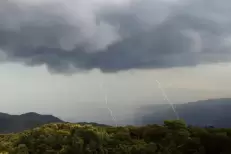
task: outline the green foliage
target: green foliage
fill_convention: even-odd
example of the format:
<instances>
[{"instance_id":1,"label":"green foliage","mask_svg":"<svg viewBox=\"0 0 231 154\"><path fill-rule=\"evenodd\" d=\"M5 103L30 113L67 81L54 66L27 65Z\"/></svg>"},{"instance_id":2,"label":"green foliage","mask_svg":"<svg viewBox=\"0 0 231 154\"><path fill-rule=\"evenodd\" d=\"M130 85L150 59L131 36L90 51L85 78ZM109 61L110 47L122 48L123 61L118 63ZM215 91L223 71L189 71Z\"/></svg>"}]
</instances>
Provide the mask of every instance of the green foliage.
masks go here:
<instances>
[{"instance_id":1,"label":"green foliage","mask_svg":"<svg viewBox=\"0 0 231 154\"><path fill-rule=\"evenodd\" d=\"M124 127L115 127L95 126L84 124L73 124L67 123L47 124L40 127L25 131L20 133L0 135L0 153L19 154L219 154L231 154L231 129L203 128L188 126L181 120L177 120L175 121L165 121L163 125L150 125L139 127L130 126Z\"/></svg>"}]
</instances>

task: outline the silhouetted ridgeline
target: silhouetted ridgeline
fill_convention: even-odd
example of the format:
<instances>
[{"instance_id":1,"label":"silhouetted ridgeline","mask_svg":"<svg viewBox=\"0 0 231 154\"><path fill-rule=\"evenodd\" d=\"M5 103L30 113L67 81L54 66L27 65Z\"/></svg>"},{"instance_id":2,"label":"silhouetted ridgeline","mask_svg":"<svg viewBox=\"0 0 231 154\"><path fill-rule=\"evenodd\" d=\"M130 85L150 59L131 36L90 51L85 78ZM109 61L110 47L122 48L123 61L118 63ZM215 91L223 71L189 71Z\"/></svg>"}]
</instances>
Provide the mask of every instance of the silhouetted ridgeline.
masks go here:
<instances>
[{"instance_id":1,"label":"silhouetted ridgeline","mask_svg":"<svg viewBox=\"0 0 231 154\"><path fill-rule=\"evenodd\" d=\"M45 124L57 122L64 122L58 118L51 115L41 115L36 113L30 112L31 113L27 113L20 115L12 115L4 113L0 113L0 133L6 133L17 132L32 128Z\"/></svg>"},{"instance_id":2,"label":"silhouetted ridgeline","mask_svg":"<svg viewBox=\"0 0 231 154\"><path fill-rule=\"evenodd\" d=\"M208 126L223 127L227 128L231 127L231 99L229 98L225 98L221 99L212 99L193 102L182 104L176 104L174 105L178 114L180 118L185 120L187 124L191 125L200 126ZM153 105L145 106L139 110L139 112L136 116L136 124L141 125L151 124L153 123L162 124L165 119L174 119L175 115L170 105L168 104L161 104L157 105Z\"/></svg>"},{"instance_id":3,"label":"silhouetted ridgeline","mask_svg":"<svg viewBox=\"0 0 231 154\"><path fill-rule=\"evenodd\" d=\"M175 107L181 119L185 120L187 124L191 125L204 127L205 126L210 126L227 128L231 128L231 101L230 97L225 99L213 99L187 103L183 104L176 104ZM60 122L65 122L58 118L51 115L42 115L35 113L28 113L20 115L12 115L4 113L0 113L0 133L4 133L19 132L28 129L43 125L44 124ZM136 125L157 124L163 124L163 121L167 119L174 119L175 116L170 105L168 104L160 104L158 105L153 105L145 106L139 109L139 113L134 117ZM103 124L92 123L80 122L80 124L91 124L95 126L108 126Z\"/></svg>"}]
</instances>

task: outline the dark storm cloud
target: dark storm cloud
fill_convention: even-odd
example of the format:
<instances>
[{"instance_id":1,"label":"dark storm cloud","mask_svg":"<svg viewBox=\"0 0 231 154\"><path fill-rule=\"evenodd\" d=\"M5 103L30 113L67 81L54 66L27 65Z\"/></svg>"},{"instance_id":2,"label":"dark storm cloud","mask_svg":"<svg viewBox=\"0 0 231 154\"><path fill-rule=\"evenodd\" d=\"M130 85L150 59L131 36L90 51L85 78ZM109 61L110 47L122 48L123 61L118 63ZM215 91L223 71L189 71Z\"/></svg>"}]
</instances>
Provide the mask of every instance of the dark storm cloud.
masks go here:
<instances>
[{"instance_id":1,"label":"dark storm cloud","mask_svg":"<svg viewBox=\"0 0 231 154\"><path fill-rule=\"evenodd\" d=\"M7 57L6 61L20 62L30 66L45 64L51 72L64 72L68 73L83 70L88 70L99 67L102 71L111 72L135 68L165 68L183 66L193 66L203 63L225 62L231 60L230 48L231 46L231 21L230 17L231 13L231 2L228 0L193 0L189 1L151 0L134 0L129 3L122 3L117 5L101 0L90 1L89 3L82 0L75 1L67 0L52 1L52 0L36 2L23 0L21 1L0 1L0 44L1 52Z\"/></svg>"}]
</instances>

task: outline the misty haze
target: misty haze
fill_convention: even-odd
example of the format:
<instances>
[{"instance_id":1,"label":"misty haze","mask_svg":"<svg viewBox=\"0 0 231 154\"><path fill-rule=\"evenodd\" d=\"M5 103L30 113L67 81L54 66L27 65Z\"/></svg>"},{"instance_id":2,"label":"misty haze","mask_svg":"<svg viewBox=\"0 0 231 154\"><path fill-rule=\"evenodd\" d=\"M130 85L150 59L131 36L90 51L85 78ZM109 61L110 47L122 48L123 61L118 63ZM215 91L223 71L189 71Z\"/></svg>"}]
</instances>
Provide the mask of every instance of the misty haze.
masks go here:
<instances>
[{"instance_id":1,"label":"misty haze","mask_svg":"<svg viewBox=\"0 0 231 154\"><path fill-rule=\"evenodd\" d=\"M166 125L165 120L184 120L186 124L201 127L207 127L230 128L231 94L231 0L225 0L81 0L0 0L0 89L1 93L0 102L0 133L18 132L54 122L89 123L117 126L133 125L135 127L151 124ZM0 153L1 151L1 136L0 138Z\"/></svg>"},{"instance_id":2,"label":"misty haze","mask_svg":"<svg viewBox=\"0 0 231 154\"><path fill-rule=\"evenodd\" d=\"M119 124L135 124L136 116L144 106L158 104L169 104L155 80L160 82L161 86L171 103L178 104L210 99L230 98L231 84L230 80L231 74L231 62L230 42L231 35L230 2L226 0L169 0L92 0L88 1L80 0L39 0L10 0L0 2L0 53L1 65L0 86L2 94L0 100L1 104L0 108L2 113L19 114L30 112L35 112L43 114L52 114L64 120L75 122L86 121L113 124L108 106ZM107 94L107 102L104 101Z\"/></svg>"}]
</instances>

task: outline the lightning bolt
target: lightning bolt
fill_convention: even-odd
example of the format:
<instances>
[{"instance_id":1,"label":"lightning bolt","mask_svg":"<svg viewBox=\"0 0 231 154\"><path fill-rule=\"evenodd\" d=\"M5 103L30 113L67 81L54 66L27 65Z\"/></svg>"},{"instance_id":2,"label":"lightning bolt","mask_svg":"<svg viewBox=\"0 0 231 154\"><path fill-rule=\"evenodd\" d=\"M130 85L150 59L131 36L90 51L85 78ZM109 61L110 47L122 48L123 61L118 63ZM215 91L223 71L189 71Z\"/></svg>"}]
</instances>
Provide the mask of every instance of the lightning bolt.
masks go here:
<instances>
[{"instance_id":1,"label":"lightning bolt","mask_svg":"<svg viewBox=\"0 0 231 154\"><path fill-rule=\"evenodd\" d=\"M173 112L174 112L177 119L179 120L179 116L173 104L169 98L168 97L164 90L161 86L160 82L157 80L156 81L158 85L158 89L159 88L164 98L164 100L165 100L169 103L172 108Z\"/></svg>"},{"instance_id":2,"label":"lightning bolt","mask_svg":"<svg viewBox=\"0 0 231 154\"><path fill-rule=\"evenodd\" d=\"M107 92L103 85L103 81L100 85L101 94L102 92L104 95L105 106L109 112L113 122L114 122L116 127L117 127L117 122L115 121L117 121L115 117L113 116L113 112L110 108L108 104L108 99Z\"/></svg>"}]
</instances>

